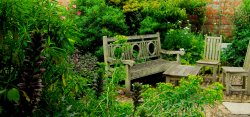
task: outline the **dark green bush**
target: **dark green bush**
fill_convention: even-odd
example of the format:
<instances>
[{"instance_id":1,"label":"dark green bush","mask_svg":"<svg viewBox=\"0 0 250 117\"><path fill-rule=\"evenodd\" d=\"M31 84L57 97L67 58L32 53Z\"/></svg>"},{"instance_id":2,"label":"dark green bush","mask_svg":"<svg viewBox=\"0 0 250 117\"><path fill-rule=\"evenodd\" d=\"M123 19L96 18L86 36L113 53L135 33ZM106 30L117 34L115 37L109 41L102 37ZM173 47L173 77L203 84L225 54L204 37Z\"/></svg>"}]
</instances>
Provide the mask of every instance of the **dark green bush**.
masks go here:
<instances>
[{"instance_id":1,"label":"dark green bush","mask_svg":"<svg viewBox=\"0 0 250 117\"><path fill-rule=\"evenodd\" d=\"M106 35L109 36L113 36L119 34L126 35L143 34L160 32L162 39L164 39L165 33L172 29L179 29L184 26L187 25L188 15L197 15L199 20L199 26L203 25L205 14L204 16L205 6L208 3L204 0L193 0L189 1L185 0L126 0L98 0L94 1L88 0L78 0L74 3L78 6L75 10L74 15L78 11L82 12L81 13L80 17L76 16L77 24L82 35L81 36L82 41L78 43L81 51L97 51L98 55L98 59L102 57L101 51L102 40L102 36Z\"/></svg>"},{"instance_id":2,"label":"dark green bush","mask_svg":"<svg viewBox=\"0 0 250 117\"><path fill-rule=\"evenodd\" d=\"M181 57L182 59L182 63L189 64L195 64L196 61L202 58L203 42L203 37L200 35L196 35L190 32L188 28L187 27L183 29L176 29L178 30L171 29L167 34L166 32L165 36L166 34L165 39L162 44L162 48L168 50L179 50L180 48L184 48L186 53L185 54L185 55Z\"/></svg>"},{"instance_id":3,"label":"dark green bush","mask_svg":"<svg viewBox=\"0 0 250 117\"><path fill-rule=\"evenodd\" d=\"M243 2L235 14L234 20L235 28L233 35L233 39L232 43L222 54L222 63L227 65L236 66L242 66L243 64L246 53L248 43L250 39L250 1L248 0L243 0Z\"/></svg>"},{"instance_id":4,"label":"dark green bush","mask_svg":"<svg viewBox=\"0 0 250 117\"><path fill-rule=\"evenodd\" d=\"M126 34L127 29L127 25L125 23L125 17L123 13L120 9L109 6L105 3L105 0L94 0L96 1L90 0L76 0L76 3L77 7L75 12L81 12L81 15L77 16L76 17L76 24L78 28L81 33L81 42L78 42L79 47L80 51L84 51L84 52L88 51L93 52L97 51L102 44L102 36L113 36L117 34Z\"/></svg>"}]
</instances>

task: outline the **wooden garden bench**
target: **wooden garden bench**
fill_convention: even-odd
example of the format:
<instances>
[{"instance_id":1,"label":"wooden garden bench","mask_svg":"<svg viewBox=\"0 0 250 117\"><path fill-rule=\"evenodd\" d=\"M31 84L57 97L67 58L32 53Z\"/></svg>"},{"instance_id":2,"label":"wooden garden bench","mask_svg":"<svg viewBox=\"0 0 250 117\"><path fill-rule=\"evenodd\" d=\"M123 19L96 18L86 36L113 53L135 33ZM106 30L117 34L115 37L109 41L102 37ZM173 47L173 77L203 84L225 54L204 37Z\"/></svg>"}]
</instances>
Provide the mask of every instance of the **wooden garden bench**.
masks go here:
<instances>
[{"instance_id":1,"label":"wooden garden bench","mask_svg":"<svg viewBox=\"0 0 250 117\"><path fill-rule=\"evenodd\" d=\"M139 35L131 36L126 36L128 40L127 39L127 43L131 46L127 48L123 48L123 52L122 54L121 61L125 66L126 70L126 74L125 83L126 88L130 90L131 86L131 80L147 76L154 74L159 73L166 71L166 69L170 69L175 66L179 64L180 60L180 55L182 55L185 53L183 50L177 51L169 51L161 49L160 36L159 32L155 34ZM103 36L104 61L107 65L108 66L114 64L116 56L115 55L114 51L118 48L122 46L122 45L113 43L116 39L115 37L111 37ZM162 59L161 54L172 54L177 55L177 57L176 61L169 61ZM135 60L141 60L144 61L140 63L136 63ZM109 70L109 67L105 68Z\"/></svg>"},{"instance_id":2,"label":"wooden garden bench","mask_svg":"<svg viewBox=\"0 0 250 117\"><path fill-rule=\"evenodd\" d=\"M243 67L236 67L222 66L222 82L225 86L226 84L226 93L227 95L230 94L231 91L236 91L247 92L248 95L250 95L250 63L250 42L249 42L245 58L244 62ZM234 80L238 78L237 77L242 79L239 81L243 83L235 83L235 81ZM234 86L241 86L241 88L237 87L239 88L232 87ZM247 79L247 84L246 82Z\"/></svg>"},{"instance_id":3,"label":"wooden garden bench","mask_svg":"<svg viewBox=\"0 0 250 117\"><path fill-rule=\"evenodd\" d=\"M215 81L217 76L217 70L220 64L221 45L222 41L222 36L218 37L209 36L205 35L205 39L204 50L203 59L198 61L197 60L197 65L202 66L202 67L205 66L212 67L213 69L213 81Z\"/></svg>"}]
</instances>

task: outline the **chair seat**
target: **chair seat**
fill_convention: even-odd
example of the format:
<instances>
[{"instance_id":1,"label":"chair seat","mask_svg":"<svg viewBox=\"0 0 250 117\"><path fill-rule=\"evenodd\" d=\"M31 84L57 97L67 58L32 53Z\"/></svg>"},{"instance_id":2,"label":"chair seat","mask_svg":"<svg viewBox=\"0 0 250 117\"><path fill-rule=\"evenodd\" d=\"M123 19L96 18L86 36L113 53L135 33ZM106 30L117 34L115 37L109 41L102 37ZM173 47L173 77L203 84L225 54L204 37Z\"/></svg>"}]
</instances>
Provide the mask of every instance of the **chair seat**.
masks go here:
<instances>
[{"instance_id":1,"label":"chair seat","mask_svg":"<svg viewBox=\"0 0 250 117\"><path fill-rule=\"evenodd\" d=\"M223 73L224 72L237 73L247 73L247 71L241 67L232 67L222 66Z\"/></svg>"},{"instance_id":2,"label":"chair seat","mask_svg":"<svg viewBox=\"0 0 250 117\"><path fill-rule=\"evenodd\" d=\"M217 65L221 62L217 61L205 60L200 60L195 62L197 62L197 64L204 64L213 65Z\"/></svg>"}]
</instances>

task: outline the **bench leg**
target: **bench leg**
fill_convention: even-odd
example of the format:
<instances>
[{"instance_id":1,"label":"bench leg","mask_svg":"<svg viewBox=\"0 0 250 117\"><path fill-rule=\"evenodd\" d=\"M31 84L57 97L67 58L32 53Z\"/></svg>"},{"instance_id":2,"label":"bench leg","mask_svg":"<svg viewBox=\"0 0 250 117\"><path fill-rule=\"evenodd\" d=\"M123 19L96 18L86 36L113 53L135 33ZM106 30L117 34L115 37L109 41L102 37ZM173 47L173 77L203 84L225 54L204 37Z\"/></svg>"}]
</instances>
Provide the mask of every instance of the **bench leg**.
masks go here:
<instances>
[{"instance_id":1,"label":"bench leg","mask_svg":"<svg viewBox=\"0 0 250 117\"><path fill-rule=\"evenodd\" d=\"M131 89L131 81L129 75L129 66L127 65L125 65L126 74L125 83L126 88L129 92Z\"/></svg>"}]
</instances>

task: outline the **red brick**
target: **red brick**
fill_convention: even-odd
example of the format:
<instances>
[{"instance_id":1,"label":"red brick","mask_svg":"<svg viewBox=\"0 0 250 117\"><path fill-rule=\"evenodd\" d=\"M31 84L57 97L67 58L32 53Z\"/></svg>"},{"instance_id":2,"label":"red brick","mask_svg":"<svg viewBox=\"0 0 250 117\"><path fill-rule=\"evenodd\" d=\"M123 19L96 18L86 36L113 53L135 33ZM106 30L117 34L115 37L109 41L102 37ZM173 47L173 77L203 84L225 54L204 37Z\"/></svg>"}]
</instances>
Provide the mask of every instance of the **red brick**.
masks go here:
<instances>
[{"instance_id":1,"label":"red brick","mask_svg":"<svg viewBox=\"0 0 250 117\"><path fill-rule=\"evenodd\" d=\"M235 1L234 4L236 6L240 5L241 3L241 1Z\"/></svg>"},{"instance_id":2,"label":"red brick","mask_svg":"<svg viewBox=\"0 0 250 117\"><path fill-rule=\"evenodd\" d=\"M215 1L215 2L212 3L218 5L221 3L219 1Z\"/></svg>"},{"instance_id":3,"label":"red brick","mask_svg":"<svg viewBox=\"0 0 250 117\"><path fill-rule=\"evenodd\" d=\"M228 17L225 16L221 16L221 20L228 20Z\"/></svg>"},{"instance_id":4,"label":"red brick","mask_svg":"<svg viewBox=\"0 0 250 117\"><path fill-rule=\"evenodd\" d=\"M221 25L232 25L232 23L231 22L226 20L222 20L221 23Z\"/></svg>"}]
</instances>

